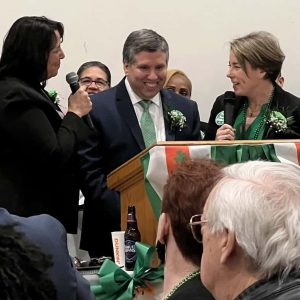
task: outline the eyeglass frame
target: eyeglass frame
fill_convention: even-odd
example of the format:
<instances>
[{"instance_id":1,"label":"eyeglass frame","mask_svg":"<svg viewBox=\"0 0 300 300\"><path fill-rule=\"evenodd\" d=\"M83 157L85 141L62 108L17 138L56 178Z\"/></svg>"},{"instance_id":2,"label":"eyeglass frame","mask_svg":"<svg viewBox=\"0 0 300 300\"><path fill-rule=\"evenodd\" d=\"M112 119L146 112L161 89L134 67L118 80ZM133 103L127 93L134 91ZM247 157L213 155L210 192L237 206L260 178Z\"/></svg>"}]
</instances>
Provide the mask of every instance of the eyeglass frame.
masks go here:
<instances>
[{"instance_id":1,"label":"eyeglass frame","mask_svg":"<svg viewBox=\"0 0 300 300\"><path fill-rule=\"evenodd\" d=\"M81 78L77 81L79 82L87 87L91 86L93 83L99 88L103 88L109 85L109 82L103 79L101 79L93 80L87 77L82 77L84 78ZM82 82L84 80L91 82L88 84L86 84Z\"/></svg>"},{"instance_id":2,"label":"eyeglass frame","mask_svg":"<svg viewBox=\"0 0 300 300\"><path fill-rule=\"evenodd\" d=\"M190 223L189 221L188 226L189 226L192 233L194 239L200 244L201 244L203 243L202 238L200 241L197 237L197 234L195 232L194 225L200 225L201 228L202 226L202 224L208 223L208 220L204 219L205 220L201 220L201 219L204 214L195 214L197 215L193 215L190 219ZM196 217L200 217L200 221L194 221L192 220Z\"/></svg>"}]
</instances>

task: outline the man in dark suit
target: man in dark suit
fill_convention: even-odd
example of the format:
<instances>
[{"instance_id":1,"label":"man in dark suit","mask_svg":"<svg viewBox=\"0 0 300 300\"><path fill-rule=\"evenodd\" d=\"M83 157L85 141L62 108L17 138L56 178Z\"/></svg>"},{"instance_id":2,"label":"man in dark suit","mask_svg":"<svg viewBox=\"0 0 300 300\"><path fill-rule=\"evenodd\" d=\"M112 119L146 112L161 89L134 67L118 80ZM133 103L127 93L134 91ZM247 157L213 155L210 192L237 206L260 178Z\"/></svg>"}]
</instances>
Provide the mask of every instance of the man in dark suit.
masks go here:
<instances>
[{"instance_id":1,"label":"man in dark suit","mask_svg":"<svg viewBox=\"0 0 300 300\"><path fill-rule=\"evenodd\" d=\"M15 230L23 234L28 241L39 247L42 252L52 258L53 265L48 270L44 270L47 274L49 279L53 282L56 292L57 299L65 300L66 299L83 299L81 300L95 299L90 290L90 286L87 280L83 278L73 265L67 249L67 240L65 228L63 226L59 221L49 215L39 215L26 218L10 214L5 208L0 208L0 225L3 226L15 224ZM35 264L39 261L40 257L31 257L28 259L33 259ZM18 255L15 253L13 254L8 251L7 256ZM25 261L24 264L20 264L20 268L24 271ZM19 240L19 248L23 244ZM23 253L23 259L26 259L25 253ZM30 269L28 274L34 272ZM12 270L12 273L17 272L17 270ZM5 238L0 236L0 240ZM4 260L3 253L1 259Z\"/></svg>"},{"instance_id":2,"label":"man in dark suit","mask_svg":"<svg viewBox=\"0 0 300 300\"><path fill-rule=\"evenodd\" d=\"M142 29L131 33L126 40L123 49L123 65L125 76L118 85L106 91L97 94L92 97L93 105L91 115L96 131L94 137L88 140L85 148L81 151L83 179L82 190L86 198L85 202L81 243L81 248L88 250L91 256L112 255L112 245L110 232L120 228L120 212L119 193L107 188L106 179L107 175L113 170L156 141L176 140L180 141L187 140L200 140L200 119L196 102L187 100L183 97L167 90L162 90L165 81L169 55L168 44L164 38L152 30ZM152 125L145 128L143 122L146 112L141 104L142 100L149 104L149 111ZM145 134L152 135L152 142L145 138ZM152 126L154 130L150 133L148 129Z\"/></svg>"}]
</instances>

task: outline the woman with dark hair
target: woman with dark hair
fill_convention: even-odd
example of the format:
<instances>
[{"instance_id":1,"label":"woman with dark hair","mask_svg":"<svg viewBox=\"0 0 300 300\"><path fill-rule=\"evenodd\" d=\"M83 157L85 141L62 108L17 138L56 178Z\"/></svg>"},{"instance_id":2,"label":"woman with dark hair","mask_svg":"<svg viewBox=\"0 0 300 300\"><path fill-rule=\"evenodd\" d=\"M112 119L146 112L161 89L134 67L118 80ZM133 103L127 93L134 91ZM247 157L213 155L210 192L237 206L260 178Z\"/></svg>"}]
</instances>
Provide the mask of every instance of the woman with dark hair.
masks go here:
<instances>
[{"instance_id":1,"label":"woman with dark hair","mask_svg":"<svg viewBox=\"0 0 300 300\"><path fill-rule=\"evenodd\" d=\"M5 300L13 299L15 300L28 299L51 300L56 300L57 298L55 287L49 276L49 269L54 265L51 256L43 253L39 247L26 238L24 233L15 228L16 224L12 224L6 225L0 224L0 261L1 265L0 278L0 299Z\"/></svg>"},{"instance_id":2,"label":"woman with dark hair","mask_svg":"<svg viewBox=\"0 0 300 300\"><path fill-rule=\"evenodd\" d=\"M110 71L108 67L102 63L98 61L90 61L82 64L79 68L77 72L77 74L79 78L79 84L82 86L86 86L88 94L90 95L107 90L111 87L111 75Z\"/></svg>"},{"instance_id":3,"label":"woman with dark hair","mask_svg":"<svg viewBox=\"0 0 300 300\"><path fill-rule=\"evenodd\" d=\"M64 58L64 53L61 47L64 31L63 24L43 17L22 17L15 22L10 29L4 41L0 63L0 135L2 141L0 151L0 205L12 213L24 216L47 213L55 217L63 223L68 232L76 232L77 226L77 215L79 188L77 173L77 160L76 153L79 143L87 138L92 133L88 126L83 122L82 117L89 113L92 105L84 86L69 97L67 114L63 116L58 106L45 90L46 80L57 75L60 64L60 60Z\"/></svg>"},{"instance_id":4,"label":"woman with dark hair","mask_svg":"<svg viewBox=\"0 0 300 300\"><path fill-rule=\"evenodd\" d=\"M233 40L230 44L229 66L227 77L231 80L234 93L229 97L225 94L218 97L215 102L211 111L207 131L205 137L206 140L251 140L274 139L291 139L300 138L300 99L282 89L278 84L278 79L285 56L280 47L278 40L270 33L263 31L258 32L253 32L247 35ZM233 124L226 124L223 120L228 120L227 115L224 119L225 108L227 102L232 102L233 112L227 122Z\"/></svg>"}]
</instances>

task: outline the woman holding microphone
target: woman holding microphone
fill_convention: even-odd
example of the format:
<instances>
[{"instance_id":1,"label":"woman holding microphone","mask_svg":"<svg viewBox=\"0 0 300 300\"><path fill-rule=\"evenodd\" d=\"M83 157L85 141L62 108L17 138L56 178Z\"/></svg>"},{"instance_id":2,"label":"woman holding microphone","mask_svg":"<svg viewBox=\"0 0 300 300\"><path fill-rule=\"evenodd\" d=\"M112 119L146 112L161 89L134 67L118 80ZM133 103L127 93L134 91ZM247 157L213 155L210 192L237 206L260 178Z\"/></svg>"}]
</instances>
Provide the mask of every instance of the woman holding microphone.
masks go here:
<instances>
[{"instance_id":1,"label":"woman holding microphone","mask_svg":"<svg viewBox=\"0 0 300 300\"><path fill-rule=\"evenodd\" d=\"M63 24L43 17L23 17L14 22L4 41L0 63L0 134L1 138L0 157L0 206L5 208L11 213L23 216L27 216L44 213L50 214L62 222L69 233L75 233L77 229L77 219L79 186L77 157L76 153L80 142L86 139L93 131L83 122L82 117L88 114L92 105L85 87L81 87L75 94L70 96L68 102L68 111L64 117L55 101L45 91L46 80L57 75L61 60L65 57L64 53L61 47L64 31Z\"/></svg>"},{"instance_id":2,"label":"woman holding microphone","mask_svg":"<svg viewBox=\"0 0 300 300\"><path fill-rule=\"evenodd\" d=\"M259 32L254 32L230 42L230 46L229 67L227 77L231 80L234 93L230 100L233 107L231 116L232 124L228 124L224 123L225 99L225 94L218 97L213 106L209 120L207 131L205 136L205 140L251 140L274 139L287 139L300 138L300 99L284 90L275 82L280 72L285 57L276 38L268 32L261 31Z\"/></svg>"}]
</instances>

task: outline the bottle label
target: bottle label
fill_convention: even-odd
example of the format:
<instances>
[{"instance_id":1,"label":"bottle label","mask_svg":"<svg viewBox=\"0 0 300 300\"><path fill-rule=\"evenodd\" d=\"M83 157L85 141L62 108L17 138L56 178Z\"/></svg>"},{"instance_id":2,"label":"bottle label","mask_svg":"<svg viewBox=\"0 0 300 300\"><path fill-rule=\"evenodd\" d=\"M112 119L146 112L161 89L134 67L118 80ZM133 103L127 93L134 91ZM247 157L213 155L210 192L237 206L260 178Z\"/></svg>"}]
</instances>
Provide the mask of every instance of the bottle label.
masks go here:
<instances>
[{"instance_id":1,"label":"bottle label","mask_svg":"<svg viewBox=\"0 0 300 300\"><path fill-rule=\"evenodd\" d=\"M131 263L136 261L136 256L135 241L131 240L126 240L125 243L125 259L127 263Z\"/></svg>"}]
</instances>

